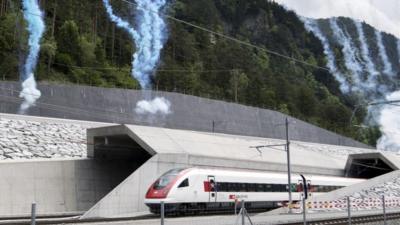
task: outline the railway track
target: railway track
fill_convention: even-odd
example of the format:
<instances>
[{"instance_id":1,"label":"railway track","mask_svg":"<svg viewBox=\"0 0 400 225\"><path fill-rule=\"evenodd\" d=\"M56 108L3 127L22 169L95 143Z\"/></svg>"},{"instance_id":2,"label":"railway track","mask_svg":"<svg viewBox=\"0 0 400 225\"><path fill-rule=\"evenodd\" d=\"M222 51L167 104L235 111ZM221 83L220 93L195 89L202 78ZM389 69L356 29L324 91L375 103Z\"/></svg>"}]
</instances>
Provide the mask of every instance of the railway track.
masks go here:
<instances>
[{"instance_id":1,"label":"railway track","mask_svg":"<svg viewBox=\"0 0 400 225\"><path fill-rule=\"evenodd\" d=\"M141 217L112 218L104 219L106 218L89 219L79 220L79 216L64 218L51 217L45 218L38 218L36 222L37 225L46 224L64 224L62 225L71 224L93 224L100 223L115 224L120 224L124 222L131 224L138 222L141 224L145 223L150 225L155 224L159 225L159 222L154 220L159 218L155 215L146 215ZM374 224L383 224L384 219L383 215L372 211L370 215L352 215L351 225L360 224L364 224L369 225ZM308 218L307 225L348 225L348 218L343 215L336 215L336 218L327 219L322 217L316 218ZM254 223L260 225L265 224L272 225L304 225L299 216L295 222L284 222L286 223L279 222L275 223L270 220L270 218L258 218L258 221ZM0 225L30 225L30 219L15 219L13 220L0 220ZM387 213L386 218L389 224L398 224L389 222L396 220L400 221L400 211L398 212L391 212ZM190 216L184 217L169 217L169 221L168 224L177 224L181 225L183 221L176 221L180 218L186 219ZM194 224L201 224L201 219L207 218L208 215L193 217ZM210 224L208 220L204 220L205 224ZM258 216L252 215L253 219ZM225 221L220 224L227 224ZM218 225L218 223L214 223L212 224ZM380 223L373 223L378 222Z\"/></svg>"},{"instance_id":2,"label":"railway track","mask_svg":"<svg viewBox=\"0 0 400 225\"><path fill-rule=\"evenodd\" d=\"M384 220L384 216L375 214L376 215L374 215L352 216L351 220L351 224L353 225L358 224L366 224L376 222L383 222ZM348 218L334 218L332 219L318 219L307 221L307 225L348 225L349 223ZM399 220L400 218L400 212L395 212L397 213L389 213L386 215L386 219L388 222L392 220ZM288 223L281 223L278 225L303 225L303 222L290 222Z\"/></svg>"}]
</instances>

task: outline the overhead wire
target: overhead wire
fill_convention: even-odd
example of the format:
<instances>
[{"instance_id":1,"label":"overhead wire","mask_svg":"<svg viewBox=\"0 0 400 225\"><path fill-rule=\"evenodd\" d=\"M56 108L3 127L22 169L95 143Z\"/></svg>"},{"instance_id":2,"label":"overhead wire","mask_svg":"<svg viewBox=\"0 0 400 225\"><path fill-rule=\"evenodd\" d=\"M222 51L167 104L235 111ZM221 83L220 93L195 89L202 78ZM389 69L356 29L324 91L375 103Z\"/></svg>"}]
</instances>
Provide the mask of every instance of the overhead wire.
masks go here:
<instances>
[{"instance_id":1,"label":"overhead wire","mask_svg":"<svg viewBox=\"0 0 400 225\"><path fill-rule=\"evenodd\" d=\"M203 70L183 69L158 69L154 70L157 72L166 73L172 72L170 73L184 73L188 72L201 73L212 73L231 72L237 70L241 70L238 68L233 68L229 69L207 69ZM83 69L104 70L108 70L127 71L131 71L131 69L124 68L118 67L105 67L85 66L70 65L54 62L51 64L69 68L79 68ZM113 38L112 36L105 34L100 33L96 34L107 38ZM40 15L34 13L26 12L28 14L41 17ZM120 37L116 39L120 41L125 40ZM185 56L178 54L181 57L185 57ZM56 20L59 21L61 20ZM176 54L178 53L173 53Z\"/></svg>"},{"instance_id":2,"label":"overhead wire","mask_svg":"<svg viewBox=\"0 0 400 225\"><path fill-rule=\"evenodd\" d=\"M167 14L163 14L163 16L173 21L184 24L185 25L193 27L200 30L204 31L231 41L250 47L263 51L271 55L277 56L298 63L315 68L316 69L320 69L328 71L330 71L328 68L312 64L307 62L303 60L297 59L293 57L289 56L283 54L251 43L247 41L244 41L234 37L218 32L212 30L195 24L172 16ZM137 3L126 0L121 0L119 1L125 2L132 5L138 6L138 4ZM146 10L150 12L158 14L159 13L155 11L147 8L143 8L143 10ZM40 15L30 13L33 15L40 16Z\"/></svg>"},{"instance_id":3,"label":"overhead wire","mask_svg":"<svg viewBox=\"0 0 400 225\"><path fill-rule=\"evenodd\" d=\"M296 58L289 56L283 54L257 45L255 45L247 41L244 41L228 35L218 32L212 30L186 21L172 16L167 14L163 14L165 17L173 21L184 24L185 25L190 26L195 28L212 34L234 42L263 51L271 55L273 55L298 63L318 69L329 71L329 69L325 67L318 66ZM120 1L133 5L137 6L137 3L131 1L125 0L120 0ZM203 72L209 72L226 71L228 70L206 70ZM147 10L153 13L159 13L155 11L147 8L143 10ZM37 16L42 16L37 14L27 12L30 14ZM163 72L167 72L170 70L156 70L159 71ZM87 67L87 68L96 69L93 67ZM171 70L171 72L176 72L178 71ZM79 66L69 66L72 67L77 67ZM85 68L85 67L78 67L80 68ZM106 69L110 69L112 68L108 68ZM188 70L186 71L190 71L192 70ZM180 71L178 72L182 72L184 71ZM103 69L105 68L100 68Z\"/></svg>"},{"instance_id":4,"label":"overhead wire","mask_svg":"<svg viewBox=\"0 0 400 225\"><path fill-rule=\"evenodd\" d=\"M165 17L172 20L201 30L221 37L238 43L246 46L255 48L276 56L282 57L286 59L306 65L321 69L329 70L329 69L311 64L301 60L270 50L263 47L258 46L246 41L240 40L222 33L217 32L207 28L182 20L169 15L165 14ZM165 70L158 70L161 72L191 72L189 71L196 72L225 72L232 71L238 69L233 69L211 70L198 71L190 70L169 70L163 69ZM74 67L78 68L99 69L110 70L114 68L107 68L77 66L61 64L59 63L53 63L62 66ZM127 3L133 5L137 5L136 3L126 0L120 0ZM40 104L46 104L52 106L61 107L58 105L53 105L46 103L37 103ZM149 9L144 9L151 11L149 12L158 13ZM30 13L31 15L42 16L36 14ZM120 70L122 68L115 68ZM10 97L9 95L4 97ZM63 107L65 106L60 106Z\"/></svg>"},{"instance_id":5,"label":"overhead wire","mask_svg":"<svg viewBox=\"0 0 400 225\"><path fill-rule=\"evenodd\" d=\"M315 65L299 59L294 58L272 50L270 50L264 47L258 46L246 41L241 40L225 34L218 32L212 30L181 19L172 16L167 14L163 14L165 17L173 21L181 23L212 34L240 44L260 50L265 52L271 55L274 55L280 57L308 66L323 70L330 71L328 68ZM119 0L125 2L132 5L138 6L138 4L137 3L126 0ZM147 8L143 8L143 10L146 10L157 14L159 13L155 11Z\"/></svg>"}]
</instances>

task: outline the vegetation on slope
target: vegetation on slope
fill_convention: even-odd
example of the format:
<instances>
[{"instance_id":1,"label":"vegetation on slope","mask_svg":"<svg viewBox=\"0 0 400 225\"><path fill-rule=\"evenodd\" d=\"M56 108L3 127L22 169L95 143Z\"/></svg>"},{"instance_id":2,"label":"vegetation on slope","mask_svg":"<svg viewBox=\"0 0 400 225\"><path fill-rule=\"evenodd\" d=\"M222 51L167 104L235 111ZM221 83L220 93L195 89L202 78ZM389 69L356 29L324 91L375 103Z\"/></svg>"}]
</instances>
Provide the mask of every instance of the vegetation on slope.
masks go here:
<instances>
[{"instance_id":1,"label":"vegetation on slope","mask_svg":"<svg viewBox=\"0 0 400 225\"><path fill-rule=\"evenodd\" d=\"M162 53L162 57L159 67L152 80L154 89L172 91L235 102L243 104L277 110L345 135L356 138L371 144L376 137L362 134L349 122L352 112L352 102L341 95L337 83L329 72L293 62L287 59L271 55L263 51L237 43L185 25L169 20L169 37ZM106 87L139 88L138 84L130 75L132 53L136 50L128 34L109 21L100 0L86 1L73 0L67 1L41 0L41 6L45 9L47 30L43 40L39 64L36 75L40 81L55 81ZM166 13L181 19L231 36L306 62L313 65L322 67L326 64L322 46L317 38L305 30L303 24L294 13L273 2L262 0L226 0L222 1L206 0L175 0L170 6ZM19 3L12 0L0 0L0 76L6 80L19 80L19 65L27 51L27 35ZM134 23L134 15L131 15L130 5L120 0L112 0L115 12ZM358 124L366 114L360 112L352 124Z\"/></svg>"}]
</instances>

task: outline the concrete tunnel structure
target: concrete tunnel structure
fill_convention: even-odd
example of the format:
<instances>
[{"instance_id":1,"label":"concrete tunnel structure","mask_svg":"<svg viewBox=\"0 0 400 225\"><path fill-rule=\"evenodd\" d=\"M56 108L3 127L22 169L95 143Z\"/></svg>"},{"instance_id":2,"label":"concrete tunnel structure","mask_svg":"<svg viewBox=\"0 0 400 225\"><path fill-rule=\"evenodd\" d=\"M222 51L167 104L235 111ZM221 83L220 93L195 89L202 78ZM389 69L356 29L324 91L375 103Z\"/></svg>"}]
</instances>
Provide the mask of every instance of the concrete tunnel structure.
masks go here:
<instances>
[{"instance_id":1,"label":"concrete tunnel structure","mask_svg":"<svg viewBox=\"0 0 400 225\"><path fill-rule=\"evenodd\" d=\"M258 150L253 146L284 144L285 140L256 137L213 133L132 125L111 125L106 127L92 128L87 130L88 159L48 160L11 161L0 163L0 218L28 216L30 212L30 203L37 202L39 215L82 215L81 218L97 218L130 217L149 213L144 203L145 194L149 186L162 174L172 168L193 167L200 167L257 171L271 171L287 173L286 154L283 148L266 148ZM385 157L387 165L397 171L400 160L397 155L386 155L370 149L342 146L292 141L291 146L292 168L293 173L316 174L334 176L344 176L355 167L351 160L362 157L368 159ZM347 156L334 156L328 152L351 152L359 154Z\"/></svg>"},{"instance_id":2,"label":"concrete tunnel structure","mask_svg":"<svg viewBox=\"0 0 400 225\"><path fill-rule=\"evenodd\" d=\"M117 217L132 216L137 215L148 210L144 203L144 198L149 186L163 173L173 168L192 167L202 167L228 169L235 169L259 171L270 171L287 173L286 153L283 149L275 148L269 148L262 150L256 150L254 146L285 143L284 140L201 132L129 125L119 125L110 127L98 128L88 130L88 154L90 158L110 161L122 159L131 159L137 163L137 159L142 163L135 171L84 214L81 218ZM380 153L374 152L369 149L357 149L360 153L354 156L350 155L348 161L334 158L321 152L310 150L316 148L315 144L295 141L292 145L291 155L292 159L292 173L316 174L334 176L343 176L354 168L353 160L361 155L365 158L376 158L383 157ZM352 147L336 146L329 147L346 150ZM399 168L393 167L392 171Z\"/></svg>"},{"instance_id":3,"label":"concrete tunnel structure","mask_svg":"<svg viewBox=\"0 0 400 225\"><path fill-rule=\"evenodd\" d=\"M57 121L61 118L68 119L68 123L95 123L94 127L87 130L87 159L53 159L0 161L0 217L29 216L31 202L37 202L39 215L83 215L82 218L113 217L133 216L148 212L147 208L143 203L147 188L162 174L171 168L194 167L220 168L260 171L287 172L286 153L283 148L264 148L257 150L254 146L284 144L285 133L283 127L278 126L287 118L295 124L290 126L292 173L316 174L334 176L349 176L362 177L366 174L377 176L400 168L400 160L398 155L378 152L366 145L281 113L275 111L174 93L151 91L151 96L163 96L171 101L173 114L149 124L148 118L135 115L134 103L141 99L143 92L131 90L100 88L72 85L39 84L43 97L28 114L38 116L34 120ZM18 82L0 82L1 97L0 112L15 113L19 107L18 95L20 87ZM92 112L100 106L107 110ZM148 126L130 125L115 125L120 124L139 124ZM23 116L13 115L14 119ZM380 172L377 167L386 169ZM78 119L87 121L69 120Z\"/></svg>"}]
</instances>

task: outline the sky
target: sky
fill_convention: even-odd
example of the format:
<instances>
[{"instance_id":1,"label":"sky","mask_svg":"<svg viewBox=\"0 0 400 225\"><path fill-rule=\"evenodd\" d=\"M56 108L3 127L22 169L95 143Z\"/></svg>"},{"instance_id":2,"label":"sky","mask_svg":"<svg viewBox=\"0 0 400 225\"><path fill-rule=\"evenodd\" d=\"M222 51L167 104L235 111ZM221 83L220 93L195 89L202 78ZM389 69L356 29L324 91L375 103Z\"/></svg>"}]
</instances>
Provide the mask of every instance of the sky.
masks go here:
<instances>
[{"instance_id":1,"label":"sky","mask_svg":"<svg viewBox=\"0 0 400 225\"><path fill-rule=\"evenodd\" d=\"M354 18L365 22L373 26L379 30L392 34L400 38L400 0L273 0L284 5L290 9L292 9L302 16L313 18L326 18L336 16L344 16Z\"/></svg>"}]
</instances>

